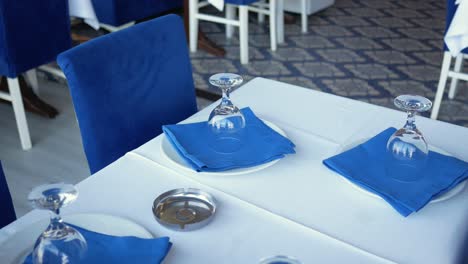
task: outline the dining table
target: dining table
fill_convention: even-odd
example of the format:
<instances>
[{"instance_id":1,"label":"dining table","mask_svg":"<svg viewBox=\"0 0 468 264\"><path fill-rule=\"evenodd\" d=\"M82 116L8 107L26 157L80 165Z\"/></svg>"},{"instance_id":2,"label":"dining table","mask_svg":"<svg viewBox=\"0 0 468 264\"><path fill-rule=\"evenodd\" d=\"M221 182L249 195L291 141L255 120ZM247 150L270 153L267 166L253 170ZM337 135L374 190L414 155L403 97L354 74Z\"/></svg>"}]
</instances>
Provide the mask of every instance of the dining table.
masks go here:
<instances>
[{"instance_id":1,"label":"dining table","mask_svg":"<svg viewBox=\"0 0 468 264\"><path fill-rule=\"evenodd\" d=\"M251 170L246 173L228 171L215 173L194 171L174 161L164 148L165 134L157 136L76 185L79 191L79 200L62 210L64 215L83 213L103 213L127 218L146 228L156 236L169 236L173 245L164 263L258 263L261 258L276 255L292 256L304 263L461 263L467 262L468 231L468 189L465 182L452 194L428 205L407 217L402 216L383 200L360 189L323 165L323 160L370 138L389 127L401 127L405 121L405 113L391 109L264 78L255 78L233 92L230 98L240 107L249 107L263 120L280 128L296 146L296 154L287 156L270 166ZM209 224L197 230L182 232L166 228L155 220L152 210L153 200L162 193L175 188L197 188L209 193L215 198L217 205L216 213ZM468 161L468 128L417 116L417 124L430 145L464 161ZM48 217L46 212L34 210L0 230L0 259L10 259L15 250L8 250L1 246L34 222ZM188 123L206 120L211 110L216 106L216 102L181 122Z\"/></svg>"}]
</instances>

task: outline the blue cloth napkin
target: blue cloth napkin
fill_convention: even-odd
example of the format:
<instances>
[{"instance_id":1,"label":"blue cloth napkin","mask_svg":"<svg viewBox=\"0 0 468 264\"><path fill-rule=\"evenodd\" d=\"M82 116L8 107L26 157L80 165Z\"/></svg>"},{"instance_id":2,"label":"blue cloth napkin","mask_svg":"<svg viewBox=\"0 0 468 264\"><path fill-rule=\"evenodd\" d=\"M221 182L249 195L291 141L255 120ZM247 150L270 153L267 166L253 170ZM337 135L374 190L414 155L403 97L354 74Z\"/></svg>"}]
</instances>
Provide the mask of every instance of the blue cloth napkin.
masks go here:
<instances>
[{"instance_id":1,"label":"blue cloth napkin","mask_svg":"<svg viewBox=\"0 0 468 264\"><path fill-rule=\"evenodd\" d=\"M244 115L246 122L246 126L241 133L236 134L242 145L238 151L231 153L219 153L212 146L212 142L215 137L206 122L186 124L170 125L163 126L163 130L169 141L183 159L196 171L213 172L255 166L275 160L283 157L287 154L293 154L295 145L287 138L279 134L261 121L252 111L249 107L241 110Z\"/></svg>"},{"instance_id":2,"label":"blue cloth napkin","mask_svg":"<svg viewBox=\"0 0 468 264\"><path fill-rule=\"evenodd\" d=\"M430 151L428 157L427 164L422 170L422 177L416 181L412 182L406 182L398 181L387 176L386 168L388 160L386 157L386 144L391 135L397 130L394 128L388 128L366 142L356 147L325 160L323 162L327 167L366 189L380 196L405 217L421 209L433 198L438 195L451 189L461 182L468 178L468 163L455 158Z\"/></svg>"},{"instance_id":3,"label":"blue cloth napkin","mask_svg":"<svg viewBox=\"0 0 468 264\"><path fill-rule=\"evenodd\" d=\"M93 264L111 263L118 264L151 263L149 264L161 263L169 251L172 245L168 237L163 237L152 239L146 239L134 237L133 236L121 237L111 236L94 232L72 225L71 225L81 233L85 239L88 247L83 259L80 263ZM32 253L25 259L24 264L32 264Z\"/></svg>"}]
</instances>

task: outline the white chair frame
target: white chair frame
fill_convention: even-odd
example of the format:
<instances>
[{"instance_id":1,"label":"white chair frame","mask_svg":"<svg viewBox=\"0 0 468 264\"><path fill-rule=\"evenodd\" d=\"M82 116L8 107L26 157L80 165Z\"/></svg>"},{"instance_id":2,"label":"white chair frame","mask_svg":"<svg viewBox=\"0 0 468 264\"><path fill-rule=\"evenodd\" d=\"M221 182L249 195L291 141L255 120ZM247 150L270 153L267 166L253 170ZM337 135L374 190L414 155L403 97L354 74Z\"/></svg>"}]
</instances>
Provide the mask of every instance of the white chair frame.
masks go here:
<instances>
[{"instance_id":1,"label":"white chair frame","mask_svg":"<svg viewBox=\"0 0 468 264\"><path fill-rule=\"evenodd\" d=\"M11 102L13 107L15 117L18 129L20 139L23 150L28 150L32 148L31 138L27 121L21 92L19 83L18 78L7 78L7 85L10 93L0 91L0 98ZM26 80L36 94L40 94L36 70L37 69L32 69L24 73L25 80ZM48 72L56 76L66 79L62 71L51 66L44 65L37 68L43 71Z\"/></svg>"},{"instance_id":2,"label":"white chair frame","mask_svg":"<svg viewBox=\"0 0 468 264\"><path fill-rule=\"evenodd\" d=\"M11 102L13 107L15 117L19 133L21 143L23 150L27 150L31 149L32 145L27 121L21 92L19 83L18 78L7 78L7 85L9 90L9 94L0 90L0 98ZM29 72L28 76L35 75L35 72ZM35 79L36 90L37 88L37 78L33 78Z\"/></svg>"},{"instance_id":3,"label":"white chair frame","mask_svg":"<svg viewBox=\"0 0 468 264\"><path fill-rule=\"evenodd\" d=\"M284 42L284 31L283 0L270 0L268 4L264 2L260 2L249 5L239 5L225 4L226 12L226 18L200 13L198 10L210 4L207 2L201 2L198 0L189 0L189 30L190 34L189 39L191 52L196 52L198 43L198 28L199 20L207 21L224 24L226 25L226 37L231 38L233 34L233 27L235 26L239 27L240 57L241 64L248 64L249 60L248 29L248 12L250 11L269 16L270 24L270 42L272 51L276 51L278 42L280 43ZM236 19L236 7L239 11L239 19Z\"/></svg>"},{"instance_id":4,"label":"white chair frame","mask_svg":"<svg viewBox=\"0 0 468 264\"><path fill-rule=\"evenodd\" d=\"M302 33L307 33L308 31L308 18L307 9L308 1L306 0L300 0L301 2L301 23Z\"/></svg>"},{"instance_id":5,"label":"white chair frame","mask_svg":"<svg viewBox=\"0 0 468 264\"><path fill-rule=\"evenodd\" d=\"M452 60L452 56L449 51L445 51L444 54L440 77L436 94L431 115L431 119L437 119L445 89L446 84L449 77L452 78L448 95L449 99L453 99L456 93L458 82L459 80L468 81L468 73L462 73L463 61L464 59L468 59L468 55L460 53L456 58L455 56L455 61L453 70L450 70Z\"/></svg>"},{"instance_id":6,"label":"white chair frame","mask_svg":"<svg viewBox=\"0 0 468 264\"><path fill-rule=\"evenodd\" d=\"M300 0L301 2L301 27L302 33L307 33L308 31L308 20L307 7L308 1L306 0ZM264 15L260 13L258 15L258 21L261 23L265 22L264 21ZM283 43L284 41L284 35L281 41L280 40L278 36L278 41L279 43ZM264 2L267 0L263 0L260 2Z\"/></svg>"}]
</instances>

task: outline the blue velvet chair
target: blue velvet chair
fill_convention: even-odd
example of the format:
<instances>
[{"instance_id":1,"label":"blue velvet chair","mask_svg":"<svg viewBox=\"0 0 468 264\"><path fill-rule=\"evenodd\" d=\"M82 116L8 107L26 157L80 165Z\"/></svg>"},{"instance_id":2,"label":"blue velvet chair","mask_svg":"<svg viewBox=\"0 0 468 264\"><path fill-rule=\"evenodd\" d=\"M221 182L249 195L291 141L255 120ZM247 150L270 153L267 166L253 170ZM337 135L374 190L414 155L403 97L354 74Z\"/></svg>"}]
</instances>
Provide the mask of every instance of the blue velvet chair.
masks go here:
<instances>
[{"instance_id":1,"label":"blue velvet chair","mask_svg":"<svg viewBox=\"0 0 468 264\"><path fill-rule=\"evenodd\" d=\"M453 69L450 69L452 62L452 56L448 49L444 43L444 55L442 64L440 77L436 94L431 115L431 119L437 119L440 107L444 93L446 84L449 77L452 78L448 95L449 99L453 99L455 95L458 83L458 80L468 81L468 73L461 72L464 59L468 58L468 48L463 49L460 54L456 56L454 65ZM446 24L445 33L446 33L451 23L456 11L458 7L455 3L456 0L447 0L446 19Z\"/></svg>"},{"instance_id":2,"label":"blue velvet chair","mask_svg":"<svg viewBox=\"0 0 468 264\"><path fill-rule=\"evenodd\" d=\"M16 220L16 217L11 197L5 177L2 167L1 160L0 163L0 216L0 228L2 228L7 225Z\"/></svg>"},{"instance_id":3,"label":"blue velvet chair","mask_svg":"<svg viewBox=\"0 0 468 264\"><path fill-rule=\"evenodd\" d=\"M132 21L142 19L153 15L157 15L168 11L172 9L179 8L183 6L183 0L139 0L135 1L123 0L92 0L93 6L99 21L102 23L117 27Z\"/></svg>"},{"instance_id":4,"label":"blue velvet chair","mask_svg":"<svg viewBox=\"0 0 468 264\"><path fill-rule=\"evenodd\" d=\"M41 65L54 61L57 55L61 52L71 47L70 30L70 19L68 13L68 2L61 0L46 0L42 1L32 0L0 0L0 75L7 76L8 85L10 93L0 92L0 98L11 101L13 106L19 131L23 149L27 149L31 148L31 142L22 99L17 76L22 73L29 71Z\"/></svg>"},{"instance_id":5,"label":"blue velvet chair","mask_svg":"<svg viewBox=\"0 0 468 264\"><path fill-rule=\"evenodd\" d=\"M168 15L143 23L94 39L58 55L58 62L67 77L81 132L85 151L91 172L94 173L133 149L162 133L162 125L176 123L188 117L197 111L194 85L190 60L188 53L184 29L181 19L175 15Z\"/></svg>"}]
</instances>

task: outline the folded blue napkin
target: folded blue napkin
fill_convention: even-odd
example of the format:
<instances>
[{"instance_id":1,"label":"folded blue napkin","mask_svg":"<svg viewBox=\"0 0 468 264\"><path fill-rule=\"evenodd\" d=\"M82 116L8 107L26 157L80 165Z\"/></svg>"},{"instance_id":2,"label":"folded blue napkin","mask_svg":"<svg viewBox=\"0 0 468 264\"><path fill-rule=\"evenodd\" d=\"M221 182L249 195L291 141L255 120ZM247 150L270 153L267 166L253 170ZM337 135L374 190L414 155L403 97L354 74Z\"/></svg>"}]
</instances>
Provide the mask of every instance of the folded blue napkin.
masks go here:
<instances>
[{"instance_id":1,"label":"folded blue napkin","mask_svg":"<svg viewBox=\"0 0 468 264\"><path fill-rule=\"evenodd\" d=\"M168 237L163 237L152 239L146 239L134 237L133 236L121 237L111 236L94 232L72 225L71 225L83 235L87 243L87 250L82 261L79 263L94 264L110 263L117 264L123 264L146 263L150 264L161 263L169 251L172 245ZM32 253L25 259L24 264L32 264Z\"/></svg>"},{"instance_id":2,"label":"folded blue napkin","mask_svg":"<svg viewBox=\"0 0 468 264\"><path fill-rule=\"evenodd\" d=\"M386 168L388 160L386 155L386 144L391 135L397 130L394 128L388 128L366 142L356 147L325 160L323 162L327 167L366 189L380 196L385 200L401 214L406 217L410 214L419 210L427 204L433 198L438 195L451 189L461 182L468 178L468 163L458 159L431 151L429 153L427 163L421 172L422 177L416 181L410 182L406 182L398 181L387 176Z\"/></svg>"},{"instance_id":3,"label":"folded blue napkin","mask_svg":"<svg viewBox=\"0 0 468 264\"><path fill-rule=\"evenodd\" d=\"M213 172L255 166L275 160L283 157L287 154L293 154L295 145L287 138L279 134L261 121L252 111L249 107L241 110L244 115L246 122L246 127L241 132L235 135L240 141L242 146L238 151L231 153L219 153L212 147L212 143L215 136L207 124L207 122L203 122L187 124L169 125L163 126L163 130L169 141L183 159L196 171Z\"/></svg>"}]
</instances>

